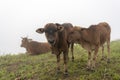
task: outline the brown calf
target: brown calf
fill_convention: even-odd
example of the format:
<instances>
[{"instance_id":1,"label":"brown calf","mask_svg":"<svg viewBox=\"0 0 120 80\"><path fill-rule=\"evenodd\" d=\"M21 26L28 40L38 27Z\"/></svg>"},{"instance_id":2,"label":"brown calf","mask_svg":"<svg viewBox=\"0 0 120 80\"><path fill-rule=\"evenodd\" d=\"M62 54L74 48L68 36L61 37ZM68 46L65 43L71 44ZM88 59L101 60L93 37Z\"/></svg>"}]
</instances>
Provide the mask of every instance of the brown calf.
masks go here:
<instances>
[{"instance_id":1,"label":"brown calf","mask_svg":"<svg viewBox=\"0 0 120 80\"><path fill-rule=\"evenodd\" d=\"M36 55L44 53L50 52L51 50L49 43L42 43L34 41L32 41L32 40L27 38L27 37L23 38L22 39L21 47L27 48L26 49L27 53L29 53L31 55Z\"/></svg>"},{"instance_id":2,"label":"brown calf","mask_svg":"<svg viewBox=\"0 0 120 80\"><path fill-rule=\"evenodd\" d=\"M103 50L104 49L103 45L106 41L107 42L108 54L108 61L109 63L110 48L110 37L111 29L108 23L104 22L103 22L101 23L100 23L96 25L92 25L88 28L86 28L74 27L71 31L69 35L69 41L72 42L78 43L82 45L81 46L87 50L88 52L88 69L91 69L95 67L96 59L99 47L102 46ZM92 59L91 52L94 51L93 61L92 63Z\"/></svg>"},{"instance_id":3,"label":"brown calf","mask_svg":"<svg viewBox=\"0 0 120 80\"><path fill-rule=\"evenodd\" d=\"M67 75L68 73L67 67L68 55L68 48L70 43L68 43L67 37L68 39L68 34L67 30L71 28L70 26L72 25L70 23L66 23L61 25L59 24L49 23L47 24L46 24L44 28L40 28L36 30L36 32L41 33L45 32L45 36L46 36L48 42L51 44L52 48L52 54L53 52L56 56L57 60L57 69L59 72L60 68L60 54L63 53L64 63L64 71L65 73L63 74Z\"/></svg>"}]
</instances>

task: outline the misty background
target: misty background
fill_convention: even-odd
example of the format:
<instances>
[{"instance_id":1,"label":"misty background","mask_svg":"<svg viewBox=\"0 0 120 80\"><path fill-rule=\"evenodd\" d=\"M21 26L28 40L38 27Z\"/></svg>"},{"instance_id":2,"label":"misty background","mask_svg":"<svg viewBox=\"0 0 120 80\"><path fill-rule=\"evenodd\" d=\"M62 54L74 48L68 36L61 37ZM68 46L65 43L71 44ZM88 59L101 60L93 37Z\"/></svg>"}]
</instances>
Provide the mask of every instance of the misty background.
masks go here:
<instances>
[{"instance_id":1,"label":"misty background","mask_svg":"<svg viewBox=\"0 0 120 80\"><path fill-rule=\"evenodd\" d=\"M0 0L0 55L7 54L11 54L24 53L25 51L25 49L20 47L21 41L21 37L26 37L27 35L29 39L30 38L36 41L42 42L46 42L46 38L45 38L44 34L39 34L35 32L36 29L42 27L44 27L44 25L50 22L57 23L62 23L69 22L75 25L86 27L88 27L92 24L97 24L100 22L108 22L111 27L112 30L111 35L111 40L113 40L120 39L120 0Z\"/></svg>"}]
</instances>

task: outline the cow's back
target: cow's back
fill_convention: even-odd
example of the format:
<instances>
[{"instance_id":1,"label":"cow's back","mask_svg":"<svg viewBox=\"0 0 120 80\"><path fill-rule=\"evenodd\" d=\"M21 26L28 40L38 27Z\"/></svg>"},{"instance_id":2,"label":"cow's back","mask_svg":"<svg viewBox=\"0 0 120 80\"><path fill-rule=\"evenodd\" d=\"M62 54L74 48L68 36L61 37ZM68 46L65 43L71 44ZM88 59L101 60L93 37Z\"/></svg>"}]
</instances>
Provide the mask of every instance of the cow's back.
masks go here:
<instances>
[{"instance_id":1,"label":"cow's back","mask_svg":"<svg viewBox=\"0 0 120 80\"><path fill-rule=\"evenodd\" d=\"M97 25L92 25L88 28L85 28L80 32L82 40L82 42L84 42L88 43L92 45L98 45L96 44L100 43L100 32L96 26Z\"/></svg>"},{"instance_id":2,"label":"cow's back","mask_svg":"<svg viewBox=\"0 0 120 80\"><path fill-rule=\"evenodd\" d=\"M101 22L103 23L99 23L98 25L92 25L86 30L84 31L88 31L86 32L88 33L84 32L84 36L83 36L86 41L89 40L87 41L91 43L92 45L93 43L96 44L100 43L98 44L103 45L107 40L108 39L110 38L111 29L109 25L105 22Z\"/></svg>"},{"instance_id":3,"label":"cow's back","mask_svg":"<svg viewBox=\"0 0 120 80\"><path fill-rule=\"evenodd\" d=\"M29 43L29 48L32 54L39 54L43 53L51 51L50 50L50 45L47 43L42 43L34 41L33 41Z\"/></svg>"},{"instance_id":4,"label":"cow's back","mask_svg":"<svg viewBox=\"0 0 120 80\"><path fill-rule=\"evenodd\" d=\"M39 45L39 49L40 49L42 53L48 52L52 49L49 47L51 47L49 43L42 43Z\"/></svg>"},{"instance_id":5,"label":"cow's back","mask_svg":"<svg viewBox=\"0 0 120 80\"><path fill-rule=\"evenodd\" d=\"M29 43L29 48L31 53L33 54L37 54L41 53L41 50L39 50L39 45L41 44L35 41L33 41Z\"/></svg>"}]
</instances>

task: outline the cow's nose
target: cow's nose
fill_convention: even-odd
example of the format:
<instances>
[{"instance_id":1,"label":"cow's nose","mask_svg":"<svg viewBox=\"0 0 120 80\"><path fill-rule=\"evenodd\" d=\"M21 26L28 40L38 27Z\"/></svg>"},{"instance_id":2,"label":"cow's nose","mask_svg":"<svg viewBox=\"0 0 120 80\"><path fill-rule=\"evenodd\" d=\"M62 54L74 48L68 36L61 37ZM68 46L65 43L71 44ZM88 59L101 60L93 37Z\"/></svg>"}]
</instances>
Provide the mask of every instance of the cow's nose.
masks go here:
<instances>
[{"instance_id":1,"label":"cow's nose","mask_svg":"<svg viewBox=\"0 0 120 80\"><path fill-rule=\"evenodd\" d=\"M54 44L54 40L50 40L48 41L50 44Z\"/></svg>"}]
</instances>

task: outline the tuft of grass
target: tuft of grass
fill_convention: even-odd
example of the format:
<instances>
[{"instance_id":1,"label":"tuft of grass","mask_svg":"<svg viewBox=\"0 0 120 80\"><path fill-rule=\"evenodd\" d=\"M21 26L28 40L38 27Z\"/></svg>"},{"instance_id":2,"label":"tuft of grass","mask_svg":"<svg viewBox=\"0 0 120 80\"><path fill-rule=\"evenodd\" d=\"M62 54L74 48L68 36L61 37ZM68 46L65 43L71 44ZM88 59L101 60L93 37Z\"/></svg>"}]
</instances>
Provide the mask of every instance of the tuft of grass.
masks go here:
<instances>
[{"instance_id":1,"label":"tuft of grass","mask_svg":"<svg viewBox=\"0 0 120 80\"><path fill-rule=\"evenodd\" d=\"M94 72L86 70L87 59L88 55L87 56L87 51L82 48L78 45L75 45L74 49L74 53L75 59L73 63L71 60L71 54L69 51L69 57L68 68L69 74L66 78L63 74L64 70L63 68L64 68L62 54L61 57L61 63L60 61L61 66L60 67L61 69L59 74L56 74L56 56L50 53L43 54L35 56L30 56L25 54L11 55L0 56L0 80L120 80L120 45L120 41L115 41L111 42L111 61L108 65L107 60L108 59L101 61L101 51L99 50L96 66L95 70ZM105 51L105 56L107 56L107 51Z\"/></svg>"}]
</instances>

